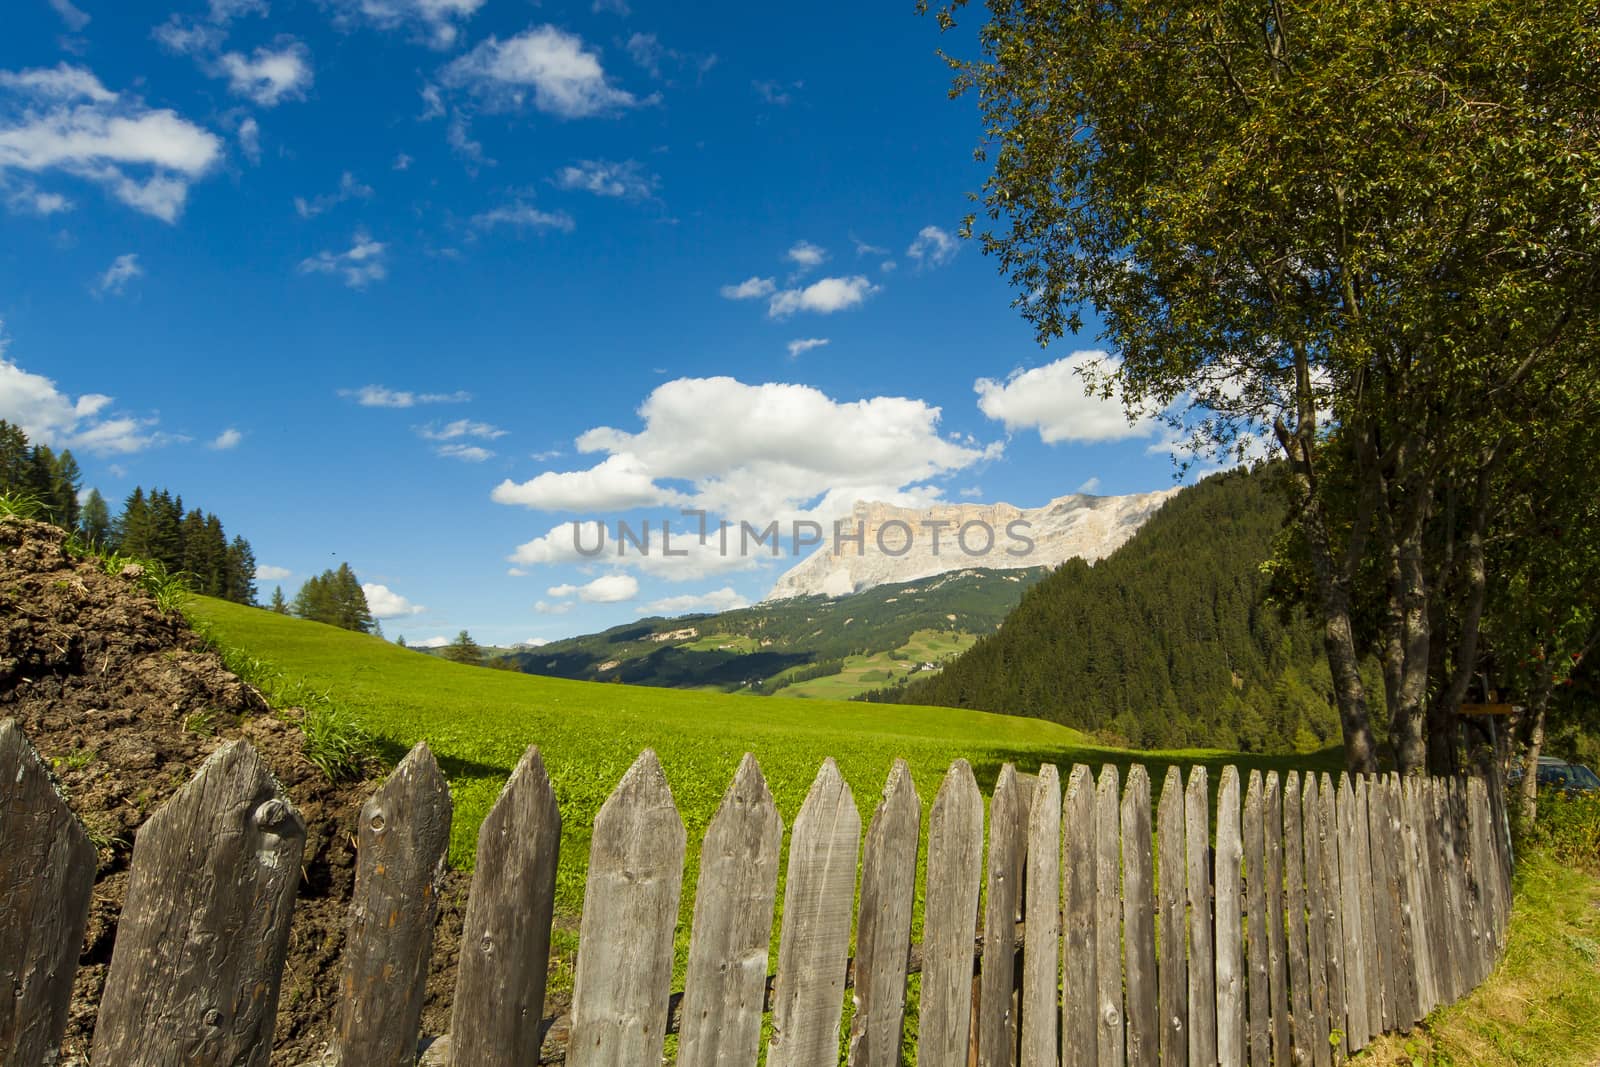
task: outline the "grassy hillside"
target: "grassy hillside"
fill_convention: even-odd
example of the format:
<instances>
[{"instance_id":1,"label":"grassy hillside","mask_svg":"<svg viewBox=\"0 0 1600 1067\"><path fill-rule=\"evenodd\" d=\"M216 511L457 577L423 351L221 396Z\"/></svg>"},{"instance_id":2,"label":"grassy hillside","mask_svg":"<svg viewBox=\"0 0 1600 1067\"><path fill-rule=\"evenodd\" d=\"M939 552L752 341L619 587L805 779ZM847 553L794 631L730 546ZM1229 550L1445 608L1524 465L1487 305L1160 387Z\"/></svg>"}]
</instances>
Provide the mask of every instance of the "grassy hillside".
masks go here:
<instances>
[{"instance_id":1,"label":"grassy hillside","mask_svg":"<svg viewBox=\"0 0 1600 1067\"><path fill-rule=\"evenodd\" d=\"M394 761L419 740L427 740L448 777L456 804L451 849L452 865L471 866L478 827L526 745L539 744L557 793L564 824L557 901L560 914L572 920L581 908L592 821L602 802L641 750L653 747L660 757L689 834L689 888L697 875L699 842L744 751L757 755L787 827L794 818L822 759L833 756L850 785L866 825L894 758L906 759L926 812L952 758L968 758L986 792L1008 760L1031 772L1042 762L1055 762L1065 774L1072 763L1145 763L1158 787L1169 762L1202 762L1216 766L1239 759L1233 753L1200 751L1136 754L1087 746L1082 734L1048 721L965 710L827 700L756 700L735 695L553 679L461 665L408 651L373 637L215 600L195 598L189 613L222 643L245 650L328 695L380 737L385 756ZM1312 763L1331 771L1339 761L1331 751L1318 757L1258 758L1250 765L1287 768ZM693 896L686 891L679 949L681 966ZM571 979L558 969L556 985Z\"/></svg>"},{"instance_id":2,"label":"grassy hillside","mask_svg":"<svg viewBox=\"0 0 1600 1067\"><path fill-rule=\"evenodd\" d=\"M1049 571L1042 567L1005 571L977 567L909 582L884 585L842 598L812 596L762 603L721 613L646 619L516 653L509 657L521 671L552 677L767 695L850 697L906 676L908 662L938 662L981 635L994 632L1028 589ZM790 683L798 677L806 686L791 692Z\"/></svg>"}]
</instances>

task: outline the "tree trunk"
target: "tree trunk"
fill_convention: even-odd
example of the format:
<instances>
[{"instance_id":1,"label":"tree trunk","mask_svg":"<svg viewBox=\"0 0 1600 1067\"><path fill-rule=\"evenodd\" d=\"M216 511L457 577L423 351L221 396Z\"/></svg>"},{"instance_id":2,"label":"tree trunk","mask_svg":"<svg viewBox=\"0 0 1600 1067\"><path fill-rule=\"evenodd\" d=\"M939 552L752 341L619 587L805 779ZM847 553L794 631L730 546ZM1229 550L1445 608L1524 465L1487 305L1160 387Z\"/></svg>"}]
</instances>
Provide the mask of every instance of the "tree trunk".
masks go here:
<instances>
[{"instance_id":1,"label":"tree trunk","mask_svg":"<svg viewBox=\"0 0 1600 1067\"><path fill-rule=\"evenodd\" d=\"M1526 827L1536 822L1538 786L1537 777L1538 763L1545 735L1546 715L1551 688L1552 668L1547 662L1541 670L1532 710L1533 716L1528 746L1523 760L1523 776L1520 786L1521 816Z\"/></svg>"}]
</instances>

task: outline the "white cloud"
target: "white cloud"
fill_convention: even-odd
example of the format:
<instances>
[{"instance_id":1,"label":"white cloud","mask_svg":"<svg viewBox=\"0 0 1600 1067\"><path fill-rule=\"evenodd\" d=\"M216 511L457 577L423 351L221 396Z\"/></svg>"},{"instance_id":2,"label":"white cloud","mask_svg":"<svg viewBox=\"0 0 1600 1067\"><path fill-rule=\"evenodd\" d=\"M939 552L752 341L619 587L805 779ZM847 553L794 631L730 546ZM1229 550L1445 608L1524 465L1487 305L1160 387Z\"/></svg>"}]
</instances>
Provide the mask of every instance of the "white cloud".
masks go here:
<instances>
[{"instance_id":1,"label":"white cloud","mask_svg":"<svg viewBox=\"0 0 1600 1067\"><path fill-rule=\"evenodd\" d=\"M788 343L787 348L790 359L795 359L805 352L830 344L829 339L823 338L806 338L793 340Z\"/></svg>"},{"instance_id":2,"label":"white cloud","mask_svg":"<svg viewBox=\"0 0 1600 1067\"><path fill-rule=\"evenodd\" d=\"M363 232L357 231L350 249L343 252L324 251L302 261L298 268L301 273L321 273L338 275L348 287L360 289L387 276L386 247L384 243L376 241Z\"/></svg>"},{"instance_id":3,"label":"white cloud","mask_svg":"<svg viewBox=\"0 0 1600 1067\"><path fill-rule=\"evenodd\" d=\"M440 74L445 85L467 89L491 108L517 111L530 104L537 110L563 118L572 119L615 113L648 102L612 85L595 51L589 49L580 37L546 24L504 40L491 36L468 53L449 63Z\"/></svg>"},{"instance_id":4,"label":"white cloud","mask_svg":"<svg viewBox=\"0 0 1600 1067\"><path fill-rule=\"evenodd\" d=\"M809 386L772 383L751 386L729 377L671 380L653 391L638 410L644 428L636 434L602 426L582 434L576 442L580 452L607 454L605 459L584 471L546 472L526 482L503 481L493 492L494 501L545 511L605 512L647 507L696 507L738 521L764 522L818 514L830 517L845 514L857 499L906 504L928 503L941 494L928 481L971 466L998 453L999 445L981 446L948 441L939 434L940 409L919 400L886 396L842 403ZM572 549L572 531L565 526L519 549L514 563L571 562L582 557ZM706 432L710 415L715 412L716 433ZM687 492L670 483L687 484Z\"/></svg>"},{"instance_id":5,"label":"white cloud","mask_svg":"<svg viewBox=\"0 0 1600 1067\"><path fill-rule=\"evenodd\" d=\"M303 100L314 79L309 59L310 52L303 43L285 38L272 47L257 47L249 57L237 52L230 52L217 57L216 68L218 74L227 78L231 92L248 98L261 107L273 107L286 100Z\"/></svg>"},{"instance_id":6,"label":"white cloud","mask_svg":"<svg viewBox=\"0 0 1600 1067\"><path fill-rule=\"evenodd\" d=\"M574 606L571 602L555 603L550 603L540 599L534 604L533 608L536 613L547 615L564 615L570 612Z\"/></svg>"},{"instance_id":7,"label":"white cloud","mask_svg":"<svg viewBox=\"0 0 1600 1067\"><path fill-rule=\"evenodd\" d=\"M38 174L57 172L97 184L126 205L168 222L174 222L183 208L190 184L206 175L222 156L222 142L216 135L167 109L149 109L137 98L108 91L88 69L62 64L52 68L0 73L0 96L14 96L21 104L0 119L0 180L10 171Z\"/></svg>"},{"instance_id":8,"label":"white cloud","mask_svg":"<svg viewBox=\"0 0 1600 1067\"><path fill-rule=\"evenodd\" d=\"M441 92L437 86L426 83L420 91L424 106L423 112L417 117L419 121L430 121L435 118L442 117L446 112Z\"/></svg>"},{"instance_id":9,"label":"white cloud","mask_svg":"<svg viewBox=\"0 0 1600 1067\"><path fill-rule=\"evenodd\" d=\"M824 278L804 288L782 290L773 294L769 303L769 317L784 318L801 311L829 314L859 305L868 297L880 290L864 276Z\"/></svg>"},{"instance_id":10,"label":"white cloud","mask_svg":"<svg viewBox=\"0 0 1600 1067\"><path fill-rule=\"evenodd\" d=\"M485 0L332 0L345 21L363 21L382 29L411 28L430 46L441 49L452 47L457 41L461 26L484 4Z\"/></svg>"},{"instance_id":11,"label":"white cloud","mask_svg":"<svg viewBox=\"0 0 1600 1067\"><path fill-rule=\"evenodd\" d=\"M278 581L292 577L293 573L290 569L273 565L260 564L256 567L255 578L259 581Z\"/></svg>"},{"instance_id":12,"label":"white cloud","mask_svg":"<svg viewBox=\"0 0 1600 1067\"><path fill-rule=\"evenodd\" d=\"M82 31L90 21L90 16L78 8L69 0L50 0L50 5L70 31L77 32Z\"/></svg>"},{"instance_id":13,"label":"white cloud","mask_svg":"<svg viewBox=\"0 0 1600 1067\"><path fill-rule=\"evenodd\" d=\"M592 13L609 12L624 17L632 13L630 6L625 0L593 0L592 7Z\"/></svg>"},{"instance_id":14,"label":"white cloud","mask_svg":"<svg viewBox=\"0 0 1600 1067\"><path fill-rule=\"evenodd\" d=\"M615 573L599 577L575 590L579 599L587 603L609 604L630 601L639 594L639 582L633 575L622 573Z\"/></svg>"},{"instance_id":15,"label":"white cloud","mask_svg":"<svg viewBox=\"0 0 1600 1067\"><path fill-rule=\"evenodd\" d=\"M974 384L980 410L989 418L1002 422L1008 431L1037 429L1044 443L1106 441L1148 436L1157 430L1156 421L1144 417L1130 424L1120 398L1086 394L1086 372L1112 374L1120 362L1103 351L1078 351L1069 356L1038 368L1014 371L1004 382L981 377Z\"/></svg>"},{"instance_id":16,"label":"white cloud","mask_svg":"<svg viewBox=\"0 0 1600 1067\"><path fill-rule=\"evenodd\" d=\"M228 428L211 441L208 447L214 450L230 450L238 446L244 440L242 432L234 428Z\"/></svg>"},{"instance_id":17,"label":"white cloud","mask_svg":"<svg viewBox=\"0 0 1600 1067\"><path fill-rule=\"evenodd\" d=\"M344 171L341 176L338 188L335 192L322 194L308 200L302 197L295 197L293 201L297 213L301 218L310 219L341 203L354 199L370 199L374 194L373 188L360 182L350 171Z\"/></svg>"},{"instance_id":18,"label":"white cloud","mask_svg":"<svg viewBox=\"0 0 1600 1067\"><path fill-rule=\"evenodd\" d=\"M1073 492L1083 494L1095 494L1100 487L1101 482L1099 477L1092 476L1079 485Z\"/></svg>"},{"instance_id":19,"label":"white cloud","mask_svg":"<svg viewBox=\"0 0 1600 1067\"><path fill-rule=\"evenodd\" d=\"M555 183L563 189L587 191L599 196L643 200L653 196L658 182L657 176L643 173L640 162L633 160L618 162L599 160L581 160L577 164L564 167L556 174Z\"/></svg>"},{"instance_id":20,"label":"white cloud","mask_svg":"<svg viewBox=\"0 0 1600 1067\"><path fill-rule=\"evenodd\" d=\"M47 217L53 214L72 210L74 206L70 199L59 193L41 191L31 183L25 182L13 189L5 190L7 206L13 212Z\"/></svg>"},{"instance_id":21,"label":"white cloud","mask_svg":"<svg viewBox=\"0 0 1600 1067\"><path fill-rule=\"evenodd\" d=\"M270 9L267 0L209 0L209 9L211 20L224 24L234 19L248 14L264 16L268 14Z\"/></svg>"},{"instance_id":22,"label":"white cloud","mask_svg":"<svg viewBox=\"0 0 1600 1067\"><path fill-rule=\"evenodd\" d=\"M493 451L477 446L459 443L441 445L435 450L437 455L446 458L451 458L469 462L480 463L486 461L496 455Z\"/></svg>"},{"instance_id":23,"label":"white cloud","mask_svg":"<svg viewBox=\"0 0 1600 1067\"><path fill-rule=\"evenodd\" d=\"M155 430L155 420L118 414L102 417L114 401L104 394L83 394L75 400L60 391L53 380L26 371L5 357L5 345L0 341L0 418L22 429L32 441L58 448L70 448L102 455L133 454L171 439Z\"/></svg>"},{"instance_id":24,"label":"white cloud","mask_svg":"<svg viewBox=\"0 0 1600 1067\"><path fill-rule=\"evenodd\" d=\"M870 255L883 257L890 254L890 249L878 246L862 240L851 234L850 238L854 246L856 256Z\"/></svg>"},{"instance_id":25,"label":"white cloud","mask_svg":"<svg viewBox=\"0 0 1600 1067\"><path fill-rule=\"evenodd\" d=\"M647 34L635 32L626 43L626 49L635 63L654 77L659 77L661 73L661 62L666 53L655 34Z\"/></svg>"},{"instance_id":26,"label":"white cloud","mask_svg":"<svg viewBox=\"0 0 1600 1067\"><path fill-rule=\"evenodd\" d=\"M427 608L412 603L405 597L391 590L384 585L375 583L362 583L361 587L372 615L377 619L389 619L413 616L423 613Z\"/></svg>"},{"instance_id":27,"label":"white cloud","mask_svg":"<svg viewBox=\"0 0 1600 1067\"><path fill-rule=\"evenodd\" d=\"M522 648L536 648L541 647L550 643L550 639L541 637L531 637L520 642L516 643L513 647Z\"/></svg>"},{"instance_id":28,"label":"white cloud","mask_svg":"<svg viewBox=\"0 0 1600 1067\"><path fill-rule=\"evenodd\" d=\"M750 601L730 586L702 594L690 594L664 598L645 605L643 610L649 614L669 616L698 612L722 612L749 606Z\"/></svg>"},{"instance_id":29,"label":"white cloud","mask_svg":"<svg viewBox=\"0 0 1600 1067\"><path fill-rule=\"evenodd\" d=\"M578 586L569 583L548 587L545 595L557 598L569 598L575 595L578 591Z\"/></svg>"},{"instance_id":30,"label":"white cloud","mask_svg":"<svg viewBox=\"0 0 1600 1067\"><path fill-rule=\"evenodd\" d=\"M452 441L467 437L491 440L506 436L508 432L490 424L462 418L437 428L431 425L417 429L418 434L425 439L437 441Z\"/></svg>"},{"instance_id":31,"label":"white cloud","mask_svg":"<svg viewBox=\"0 0 1600 1067\"><path fill-rule=\"evenodd\" d=\"M827 251L809 241L801 240L791 247L786 254L787 259L806 269L813 268L819 265L827 259Z\"/></svg>"},{"instance_id":32,"label":"white cloud","mask_svg":"<svg viewBox=\"0 0 1600 1067\"><path fill-rule=\"evenodd\" d=\"M915 261L920 266L938 267L948 263L955 255L959 249L959 244L954 236L937 226L930 225L924 227L906 251L906 255Z\"/></svg>"},{"instance_id":33,"label":"white cloud","mask_svg":"<svg viewBox=\"0 0 1600 1067\"><path fill-rule=\"evenodd\" d=\"M395 158L392 164L392 170L399 171L405 171L409 169L414 161L412 157L407 153L401 152Z\"/></svg>"},{"instance_id":34,"label":"white cloud","mask_svg":"<svg viewBox=\"0 0 1600 1067\"><path fill-rule=\"evenodd\" d=\"M358 404L365 407L408 408L421 404L449 404L470 402L472 394L465 391L458 391L451 393L416 393L411 391L393 390L379 384L370 384L354 390L342 389L338 391L338 396L355 399Z\"/></svg>"},{"instance_id":35,"label":"white cloud","mask_svg":"<svg viewBox=\"0 0 1600 1067\"><path fill-rule=\"evenodd\" d=\"M95 291L102 294L121 295L131 281L144 275L145 271L138 261L138 255L133 252L117 256L110 266L98 279L95 285Z\"/></svg>"},{"instance_id":36,"label":"white cloud","mask_svg":"<svg viewBox=\"0 0 1600 1067\"><path fill-rule=\"evenodd\" d=\"M733 300L741 300L765 298L777 291L774 279L753 276L735 285L723 285L719 293L725 298Z\"/></svg>"},{"instance_id":37,"label":"white cloud","mask_svg":"<svg viewBox=\"0 0 1600 1067\"><path fill-rule=\"evenodd\" d=\"M153 29L151 35L158 43L168 50L181 55L201 56L216 52L226 39L227 32L219 26L173 13L168 20Z\"/></svg>"},{"instance_id":38,"label":"white cloud","mask_svg":"<svg viewBox=\"0 0 1600 1067\"><path fill-rule=\"evenodd\" d=\"M481 229L490 229L505 225L524 230L557 230L570 233L575 229L575 221L566 211L547 212L536 209L522 202L518 201L474 216L471 221L473 225Z\"/></svg>"},{"instance_id":39,"label":"white cloud","mask_svg":"<svg viewBox=\"0 0 1600 1067\"><path fill-rule=\"evenodd\" d=\"M450 644L452 639L442 636L434 636L408 642L408 647L422 648L426 649L443 648Z\"/></svg>"},{"instance_id":40,"label":"white cloud","mask_svg":"<svg viewBox=\"0 0 1600 1067\"><path fill-rule=\"evenodd\" d=\"M715 520L708 523L706 544L699 543L695 519L674 515L671 519L671 557L663 556L659 522L652 523L649 555L639 553L630 542L625 553L618 554L614 533L601 534L597 521L567 522L554 527L545 534L518 546L508 560L524 573L526 567L545 565L591 565L597 562L610 563L673 581L690 581L758 568L762 562L756 556L721 550ZM738 530L735 526L730 534L732 546L737 547ZM593 553L598 545L602 551L586 556L577 549L579 545ZM636 523L631 529L637 534L639 528Z\"/></svg>"},{"instance_id":41,"label":"white cloud","mask_svg":"<svg viewBox=\"0 0 1600 1067\"><path fill-rule=\"evenodd\" d=\"M786 106L792 101L792 95L790 90L803 88L804 83L800 81L786 84L770 80L756 80L751 83L754 91L767 103L778 106Z\"/></svg>"},{"instance_id":42,"label":"white cloud","mask_svg":"<svg viewBox=\"0 0 1600 1067\"><path fill-rule=\"evenodd\" d=\"M260 136L260 130L259 125L253 117L247 117L240 124L237 131L237 136L240 146L246 157L253 163L259 163L261 157Z\"/></svg>"}]
</instances>

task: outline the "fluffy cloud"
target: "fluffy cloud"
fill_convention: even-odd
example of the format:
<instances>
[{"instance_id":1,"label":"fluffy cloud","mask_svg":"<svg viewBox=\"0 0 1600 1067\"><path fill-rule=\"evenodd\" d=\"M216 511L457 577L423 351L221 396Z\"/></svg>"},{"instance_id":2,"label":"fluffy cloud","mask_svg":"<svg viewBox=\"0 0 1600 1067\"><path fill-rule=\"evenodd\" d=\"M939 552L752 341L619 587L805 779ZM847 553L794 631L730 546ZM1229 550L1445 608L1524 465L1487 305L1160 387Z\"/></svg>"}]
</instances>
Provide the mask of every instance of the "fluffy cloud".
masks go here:
<instances>
[{"instance_id":1,"label":"fluffy cloud","mask_svg":"<svg viewBox=\"0 0 1600 1067\"><path fill-rule=\"evenodd\" d=\"M440 76L444 85L467 90L493 109L520 110L526 105L561 118L572 119L615 113L644 103L632 93L612 85L595 51L590 50L580 37L546 24L502 41L492 36L445 67Z\"/></svg>"},{"instance_id":2,"label":"fluffy cloud","mask_svg":"<svg viewBox=\"0 0 1600 1067\"><path fill-rule=\"evenodd\" d=\"M806 287L779 291L773 294L769 303L769 317L784 318L801 311L829 314L856 306L879 290L864 276L857 275L850 277L826 277Z\"/></svg>"},{"instance_id":3,"label":"fluffy cloud","mask_svg":"<svg viewBox=\"0 0 1600 1067\"><path fill-rule=\"evenodd\" d=\"M143 267L138 263L138 254L129 253L117 256L110 267L96 280L95 289L98 293L105 294L121 295L129 283L145 274Z\"/></svg>"},{"instance_id":4,"label":"fluffy cloud","mask_svg":"<svg viewBox=\"0 0 1600 1067\"><path fill-rule=\"evenodd\" d=\"M298 41L283 39L272 47L258 47L248 57L238 52L229 52L218 57L215 70L229 81L229 91L248 98L262 107L273 107L286 100L302 100L313 81L308 49Z\"/></svg>"},{"instance_id":5,"label":"fluffy cloud","mask_svg":"<svg viewBox=\"0 0 1600 1067\"><path fill-rule=\"evenodd\" d=\"M653 196L658 182L657 176L644 174L639 162L632 160L617 162L601 160L581 160L577 164L567 166L558 171L555 178L556 184L563 189L587 191L599 196L643 200Z\"/></svg>"},{"instance_id":6,"label":"fluffy cloud","mask_svg":"<svg viewBox=\"0 0 1600 1067\"><path fill-rule=\"evenodd\" d=\"M809 241L801 240L791 247L786 254L787 259L803 268L809 269L818 266L827 259L827 251Z\"/></svg>"},{"instance_id":7,"label":"fluffy cloud","mask_svg":"<svg viewBox=\"0 0 1600 1067\"><path fill-rule=\"evenodd\" d=\"M32 182L24 182L11 189L0 190L4 192L8 209L14 212L45 217L61 212L71 211L74 205L71 200L58 193L40 191Z\"/></svg>"},{"instance_id":8,"label":"fluffy cloud","mask_svg":"<svg viewBox=\"0 0 1600 1067\"><path fill-rule=\"evenodd\" d=\"M484 4L485 0L333 0L343 21L362 21L382 29L411 28L430 46L442 49L452 47L458 39L460 26Z\"/></svg>"},{"instance_id":9,"label":"fluffy cloud","mask_svg":"<svg viewBox=\"0 0 1600 1067\"><path fill-rule=\"evenodd\" d=\"M84 394L75 399L61 392L51 379L26 371L5 357L5 344L0 340L0 419L19 427L33 442L103 455L133 454L171 439L155 430L155 420L119 414L106 415L114 400L104 394Z\"/></svg>"},{"instance_id":10,"label":"fluffy cloud","mask_svg":"<svg viewBox=\"0 0 1600 1067\"><path fill-rule=\"evenodd\" d=\"M49 0L50 5L71 32L80 32L90 21L90 16L78 8L69 0Z\"/></svg>"},{"instance_id":11,"label":"fluffy cloud","mask_svg":"<svg viewBox=\"0 0 1600 1067\"><path fill-rule=\"evenodd\" d=\"M0 73L0 180L13 170L35 175L57 172L95 183L126 205L167 222L174 222L182 211L190 185L210 172L223 154L219 137L168 109L149 109L139 99L108 91L88 69L62 64L54 68ZM9 96L16 106L2 107Z\"/></svg>"},{"instance_id":12,"label":"fluffy cloud","mask_svg":"<svg viewBox=\"0 0 1600 1067\"><path fill-rule=\"evenodd\" d=\"M208 447L214 450L230 450L237 447L242 441L244 435L238 430L234 428L227 428L209 443Z\"/></svg>"},{"instance_id":13,"label":"fluffy cloud","mask_svg":"<svg viewBox=\"0 0 1600 1067\"><path fill-rule=\"evenodd\" d=\"M641 554L630 541L619 555L614 532L603 532L597 521L568 522L552 528L545 534L518 546L509 560L520 565L511 569L524 573L527 566L550 565L591 565L600 561L672 581L690 581L758 569L762 559L735 551L721 552L715 522L708 523L708 538L704 545L699 542L694 518L672 517L671 558L662 554L661 527L654 521L649 532L649 554ZM601 554L586 556L577 549L579 545L590 552L603 545ZM547 595L571 595L575 587L566 594L556 594L560 586L547 590ZM736 528L731 535L736 546L738 534ZM629 529L638 534L637 523Z\"/></svg>"},{"instance_id":14,"label":"fluffy cloud","mask_svg":"<svg viewBox=\"0 0 1600 1067\"><path fill-rule=\"evenodd\" d=\"M736 300L761 299L770 296L777 290L774 279L753 276L736 285L723 285L719 292L725 299Z\"/></svg>"},{"instance_id":15,"label":"fluffy cloud","mask_svg":"<svg viewBox=\"0 0 1600 1067\"><path fill-rule=\"evenodd\" d=\"M237 137L241 150L252 163L259 163L261 157L260 134L260 128L258 122L253 118L247 117L240 124L237 130Z\"/></svg>"},{"instance_id":16,"label":"fluffy cloud","mask_svg":"<svg viewBox=\"0 0 1600 1067\"><path fill-rule=\"evenodd\" d=\"M669 616L698 612L722 612L749 606L750 601L730 586L702 594L689 594L665 598L645 605L644 610L650 614Z\"/></svg>"},{"instance_id":17,"label":"fluffy cloud","mask_svg":"<svg viewBox=\"0 0 1600 1067\"><path fill-rule=\"evenodd\" d=\"M955 237L939 227L930 225L923 228L907 250L906 254L920 266L937 267L949 262L958 251L959 245Z\"/></svg>"},{"instance_id":18,"label":"fluffy cloud","mask_svg":"<svg viewBox=\"0 0 1600 1067\"><path fill-rule=\"evenodd\" d=\"M541 600L535 603L533 607L536 613L547 615L563 615L569 613L574 605L569 602L559 603L552 603Z\"/></svg>"},{"instance_id":19,"label":"fluffy cloud","mask_svg":"<svg viewBox=\"0 0 1600 1067\"><path fill-rule=\"evenodd\" d=\"M393 390L381 385L372 384L356 389L343 389L338 391L338 396L355 399L358 404L365 407L408 408L421 404L449 404L470 402L472 394L465 391L458 391L451 393L418 393L400 390Z\"/></svg>"},{"instance_id":20,"label":"fluffy cloud","mask_svg":"<svg viewBox=\"0 0 1600 1067\"><path fill-rule=\"evenodd\" d=\"M451 643L451 639L443 636L433 636L408 642L408 647L424 648L425 649L442 648L447 646Z\"/></svg>"},{"instance_id":21,"label":"fluffy cloud","mask_svg":"<svg viewBox=\"0 0 1600 1067\"><path fill-rule=\"evenodd\" d=\"M350 249L343 252L324 251L302 261L298 268L301 273L321 273L339 276L348 287L360 289L375 281L385 279L387 272L385 244L374 240L363 232L357 231Z\"/></svg>"},{"instance_id":22,"label":"fluffy cloud","mask_svg":"<svg viewBox=\"0 0 1600 1067\"><path fill-rule=\"evenodd\" d=\"M384 585L375 583L362 583L362 590L366 598L369 609L375 619L390 619L414 616L423 613L427 608L412 603L405 597L391 590Z\"/></svg>"},{"instance_id":23,"label":"fluffy cloud","mask_svg":"<svg viewBox=\"0 0 1600 1067\"><path fill-rule=\"evenodd\" d=\"M290 569L278 566L261 564L256 567L255 578L259 581L279 581L291 577L293 573Z\"/></svg>"},{"instance_id":24,"label":"fluffy cloud","mask_svg":"<svg viewBox=\"0 0 1600 1067\"><path fill-rule=\"evenodd\" d=\"M1107 441L1152 435L1158 427L1154 420L1145 417L1130 423L1120 399L1086 393L1086 372L1111 374L1120 362L1103 351L1079 351L1045 366L1013 372L1004 382L986 378L975 381L979 409L988 417L1002 422L1008 431L1036 429L1045 443Z\"/></svg>"},{"instance_id":25,"label":"fluffy cloud","mask_svg":"<svg viewBox=\"0 0 1600 1067\"><path fill-rule=\"evenodd\" d=\"M517 643L512 647L521 648L538 648L550 643L550 639L539 637L531 637L523 641Z\"/></svg>"},{"instance_id":26,"label":"fluffy cloud","mask_svg":"<svg viewBox=\"0 0 1600 1067\"><path fill-rule=\"evenodd\" d=\"M787 346L789 358L793 360L805 352L830 344L829 339L823 338L792 339Z\"/></svg>"},{"instance_id":27,"label":"fluffy cloud","mask_svg":"<svg viewBox=\"0 0 1600 1067\"><path fill-rule=\"evenodd\" d=\"M832 516L846 513L857 498L907 504L930 502L940 491L926 483L998 453L998 445L984 447L947 440L939 434L940 409L918 400L888 396L841 403L812 387L794 384L749 385L728 377L676 379L655 389L638 410L644 429L634 434L603 426L584 433L575 441L580 452L605 454L607 458L586 470L544 473L526 482L504 481L493 493L494 501L548 511L601 512L646 507L696 507L735 520L766 521L819 514ZM512 562L547 562L530 554ZM706 432L714 412L717 432ZM667 483L687 483L686 493Z\"/></svg>"},{"instance_id":28,"label":"fluffy cloud","mask_svg":"<svg viewBox=\"0 0 1600 1067\"><path fill-rule=\"evenodd\" d=\"M373 188L360 182L351 172L347 171L342 173L339 185L336 191L319 195L310 199L295 197L293 201L297 213L301 218L309 219L327 211L338 204L354 199L370 199L374 194Z\"/></svg>"},{"instance_id":29,"label":"fluffy cloud","mask_svg":"<svg viewBox=\"0 0 1600 1067\"><path fill-rule=\"evenodd\" d=\"M524 230L557 230L570 233L576 228L572 217L564 211L547 212L536 209L522 202L518 201L474 216L471 221L474 226L480 229L491 229L503 226Z\"/></svg>"},{"instance_id":30,"label":"fluffy cloud","mask_svg":"<svg viewBox=\"0 0 1600 1067\"><path fill-rule=\"evenodd\" d=\"M587 603L607 604L624 602L632 600L639 594L639 581L631 575L623 573L616 573L602 576L576 589L578 598Z\"/></svg>"}]
</instances>

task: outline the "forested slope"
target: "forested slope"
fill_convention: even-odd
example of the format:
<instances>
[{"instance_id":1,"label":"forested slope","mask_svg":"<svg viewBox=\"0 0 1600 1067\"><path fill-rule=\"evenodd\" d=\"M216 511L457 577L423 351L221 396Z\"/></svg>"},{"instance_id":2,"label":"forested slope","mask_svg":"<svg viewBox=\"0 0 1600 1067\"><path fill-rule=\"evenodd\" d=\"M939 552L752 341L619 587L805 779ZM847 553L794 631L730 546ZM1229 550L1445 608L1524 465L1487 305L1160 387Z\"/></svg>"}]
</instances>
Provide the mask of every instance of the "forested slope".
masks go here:
<instances>
[{"instance_id":1,"label":"forested slope","mask_svg":"<svg viewBox=\"0 0 1600 1067\"><path fill-rule=\"evenodd\" d=\"M1338 725L1319 635L1300 613L1285 618L1262 598L1268 581L1262 569L1286 515L1276 467L1217 474L1175 496L1122 548L1095 566L1071 560L1028 591L998 633L985 637L936 676L875 694L871 698L999 711L1042 717L1137 746L1213 746L1255 750L1308 749L1338 740Z\"/></svg>"}]
</instances>

